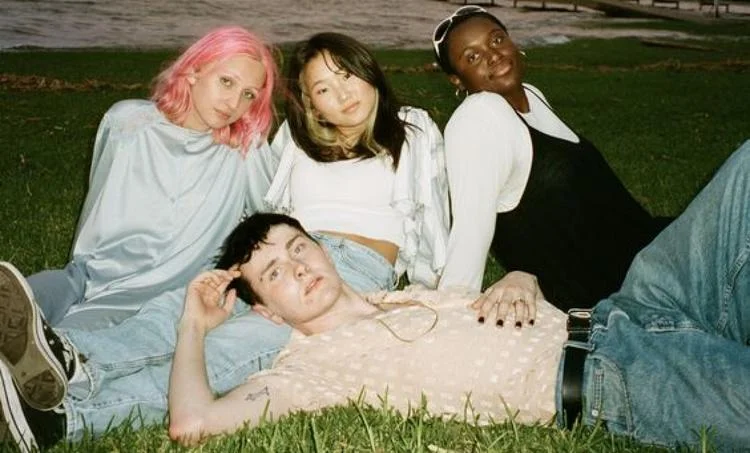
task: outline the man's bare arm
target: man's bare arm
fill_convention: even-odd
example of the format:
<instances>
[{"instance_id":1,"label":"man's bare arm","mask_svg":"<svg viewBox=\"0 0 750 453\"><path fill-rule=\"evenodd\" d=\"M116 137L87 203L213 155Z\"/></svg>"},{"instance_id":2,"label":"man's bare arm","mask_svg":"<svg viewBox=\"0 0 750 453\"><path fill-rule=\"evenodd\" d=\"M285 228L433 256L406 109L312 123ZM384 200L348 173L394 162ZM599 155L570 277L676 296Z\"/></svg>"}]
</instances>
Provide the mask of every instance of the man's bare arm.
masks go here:
<instances>
[{"instance_id":1,"label":"man's bare arm","mask_svg":"<svg viewBox=\"0 0 750 453\"><path fill-rule=\"evenodd\" d=\"M210 389L205 367L204 346L205 333L195 326L180 324L177 344L170 381L169 403L170 415L169 434L171 438L185 445L195 445L205 438L217 434L233 432L247 424L255 425L265 413L271 396L270 388L262 383L246 383L217 399Z\"/></svg>"},{"instance_id":2,"label":"man's bare arm","mask_svg":"<svg viewBox=\"0 0 750 453\"><path fill-rule=\"evenodd\" d=\"M198 275L187 287L184 310L178 328L177 341L170 378L170 384L168 401L170 414L169 436L187 445L198 443L203 436L224 431L216 427L239 426L244 422L245 412L228 411L223 413L215 413L214 408L221 405L232 393L221 399L217 400L210 388L206 371L204 349L205 338L209 331L228 318L236 301L236 294L232 291L226 292L226 288L233 279L237 277L238 271L213 270Z\"/></svg>"}]
</instances>

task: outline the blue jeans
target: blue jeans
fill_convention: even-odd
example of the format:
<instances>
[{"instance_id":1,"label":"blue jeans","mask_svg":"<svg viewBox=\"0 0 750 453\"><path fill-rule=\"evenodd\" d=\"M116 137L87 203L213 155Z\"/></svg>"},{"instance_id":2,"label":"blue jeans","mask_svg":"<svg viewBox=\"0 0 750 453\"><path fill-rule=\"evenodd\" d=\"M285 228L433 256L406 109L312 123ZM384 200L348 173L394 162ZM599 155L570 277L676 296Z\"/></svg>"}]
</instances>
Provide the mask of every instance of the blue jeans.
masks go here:
<instances>
[{"instance_id":1,"label":"blue jeans","mask_svg":"<svg viewBox=\"0 0 750 453\"><path fill-rule=\"evenodd\" d=\"M25 277L33 291L35 300L48 323L53 326L58 325L72 306L83 302L85 294L85 277L83 272L77 264L71 261L62 269L47 270Z\"/></svg>"},{"instance_id":2,"label":"blue jeans","mask_svg":"<svg viewBox=\"0 0 750 453\"><path fill-rule=\"evenodd\" d=\"M85 429L90 429L94 434L103 432L109 425L114 426L133 416L132 423L134 427L163 420L167 410L168 381L176 338L176 325L182 311L185 289L178 289L166 293L146 303L138 313L114 327L99 330L59 329L59 333L65 335L86 359L82 367L88 378L83 382L71 386L64 402L67 423L66 436L68 440L79 440ZM279 326L257 315L243 304L238 304L232 317L208 334L206 339L205 352L210 385L215 392L224 393L242 383L253 373L270 366L274 358L287 342L290 330L287 326ZM368 248L348 240L330 236L314 235L327 250L340 274L351 287L361 292L392 289L397 279L393 268L382 256Z\"/></svg>"},{"instance_id":3,"label":"blue jeans","mask_svg":"<svg viewBox=\"0 0 750 453\"><path fill-rule=\"evenodd\" d=\"M599 303L593 311L593 327L589 344L570 345L591 350L585 362L583 424L603 422L611 433L631 436L642 442L672 447L682 444L697 444L702 428L710 428L713 444L721 450L745 449L750 445L750 294L750 147L749 140L732 155L681 216L635 257L620 291Z\"/></svg>"}]
</instances>

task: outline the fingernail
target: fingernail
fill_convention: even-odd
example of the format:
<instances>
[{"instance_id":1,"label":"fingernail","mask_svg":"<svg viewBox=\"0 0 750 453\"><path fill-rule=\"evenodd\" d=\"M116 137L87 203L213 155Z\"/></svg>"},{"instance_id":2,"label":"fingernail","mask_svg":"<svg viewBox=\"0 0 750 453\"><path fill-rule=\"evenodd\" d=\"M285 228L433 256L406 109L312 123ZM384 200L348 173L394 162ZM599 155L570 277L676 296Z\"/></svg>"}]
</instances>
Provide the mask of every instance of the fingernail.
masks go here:
<instances>
[{"instance_id":1,"label":"fingernail","mask_svg":"<svg viewBox=\"0 0 750 453\"><path fill-rule=\"evenodd\" d=\"M520 328L522 327L522 323L520 321L516 321L515 326L516 328Z\"/></svg>"},{"instance_id":2,"label":"fingernail","mask_svg":"<svg viewBox=\"0 0 750 453\"><path fill-rule=\"evenodd\" d=\"M535 320L534 319L530 319L528 323L529 323L530 326L533 326L535 322Z\"/></svg>"},{"instance_id":3,"label":"fingernail","mask_svg":"<svg viewBox=\"0 0 750 453\"><path fill-rule=\"evenodd\" d=\"M481 316L478 318L478 322L481 324L483 324L485 320L486 319L482 316Z\"/></svg>"},{"instance_id":4,"label":"fingernail","mask_svg":"<svg viewBox=\"0 0 750 453\"><path fill-rule=\"evenodd\" d=\"M504 323L505 322L501 319L498 319L496 323L497 326L499 327L503 327Z\"/></svg>"}]
</instances>

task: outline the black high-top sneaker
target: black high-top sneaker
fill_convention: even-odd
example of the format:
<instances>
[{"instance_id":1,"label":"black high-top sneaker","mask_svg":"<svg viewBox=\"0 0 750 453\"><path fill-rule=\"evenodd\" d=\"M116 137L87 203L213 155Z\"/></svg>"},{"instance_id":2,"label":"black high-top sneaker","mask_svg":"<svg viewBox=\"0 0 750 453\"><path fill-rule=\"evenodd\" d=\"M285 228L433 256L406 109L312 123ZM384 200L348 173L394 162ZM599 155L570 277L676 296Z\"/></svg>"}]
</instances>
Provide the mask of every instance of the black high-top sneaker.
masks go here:
<instances>
[{"instance_id":1,"label":"black high-top sneaker","mask_svg":"<svg viewBox=\"0 0 750 453\"><path fill-rule=\"evenodd\" d=\"M0 358L5 363L17 386L18 392L30 407L40 410L46 410L59 406L67 392L68 382L74 373L76 351L69 342L55 333L44 320L36 303L29 285L17 269L10 263L0 262Z\"/></svg>"},{"instance_id":2,"label":"black high-top sneaker","mask_svg":"<svg viewBox=\"0 0 750 453\"><path fill-rule=\"evenodd\" d=\"M41 411L33 408L26 404L19 394L9 369L6 365L0 361L0 447L9 444L14 444L24 453L37 451L41 448L50 447L63 439L66 419L64 411L61 405L46 411Z\"/></svg>"}]
</instances>

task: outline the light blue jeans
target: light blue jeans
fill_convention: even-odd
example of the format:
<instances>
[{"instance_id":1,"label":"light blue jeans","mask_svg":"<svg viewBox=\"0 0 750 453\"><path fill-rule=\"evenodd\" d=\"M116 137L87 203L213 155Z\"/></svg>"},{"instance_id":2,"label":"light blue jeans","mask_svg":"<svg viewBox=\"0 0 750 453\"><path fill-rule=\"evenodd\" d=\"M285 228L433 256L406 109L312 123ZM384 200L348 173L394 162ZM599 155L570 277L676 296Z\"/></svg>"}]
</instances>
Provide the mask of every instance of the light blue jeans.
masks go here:
<instances>
[{"instance_id":1,"label":"light blue jeans","mask_svg":"<svg viewBox=\"0 0 750 453\"><path fill-rule=\"evenodd\" d=\"M64 405L67 425L66 436L68 440L79 440L86 428L95 434L103 432L109 426L116 426L129 418L134 427L163 420L167 410L168 379L176 340L176 324L182 312L184 289L177 289L166 293L146 303L138 313L114 327L92 331L73 329L59 329L59 333L65 335L86 359L83 368L88 378L85 382L70 386ZM209 380L213 390L218 393L226 392L245 381L249 375L270 366L274 358L287 342L290 330L287 326L279 326L255 314L244 304L237 304L235 315L207 335L205 350ZM361 292L393 289L396 282L395 270L381 255L366 247L342 238L315 234L316 239L327 249L343 279L354 289Z\"/></svg>"},{"instance_id":2,"label":"light blue jeans","mask_svg":"<svg viewBox=\"0 0 750 453\"><path fill-rule=\"evenodd\" d=\"M57 326L63 319L71 307L84 301L86 282L84 272L77 263L71 261L62 269L45 270L25 277L33 291L35 300L48 323L53 326Z\"/></svg>"},{"instance_id":3,"label":"light blue jeans","mask_svg":"<svg viewBox=\"0 0 750 453\"><path fill-rule=\"evenodd\" d=\"M591 350L585 363L583 423L592 424L602 420L610 432L634 437L641 442L673 447L679 445L697 443L702 429L710 428L710 437L717 448L728 451L746 449L750 443L750 282L750 146L749 140L728 159L712 180L681 215L634 259L621 290L598 304L593 311L593 329L589 343L574 345Z\"/></svg>"}]
</instances>

